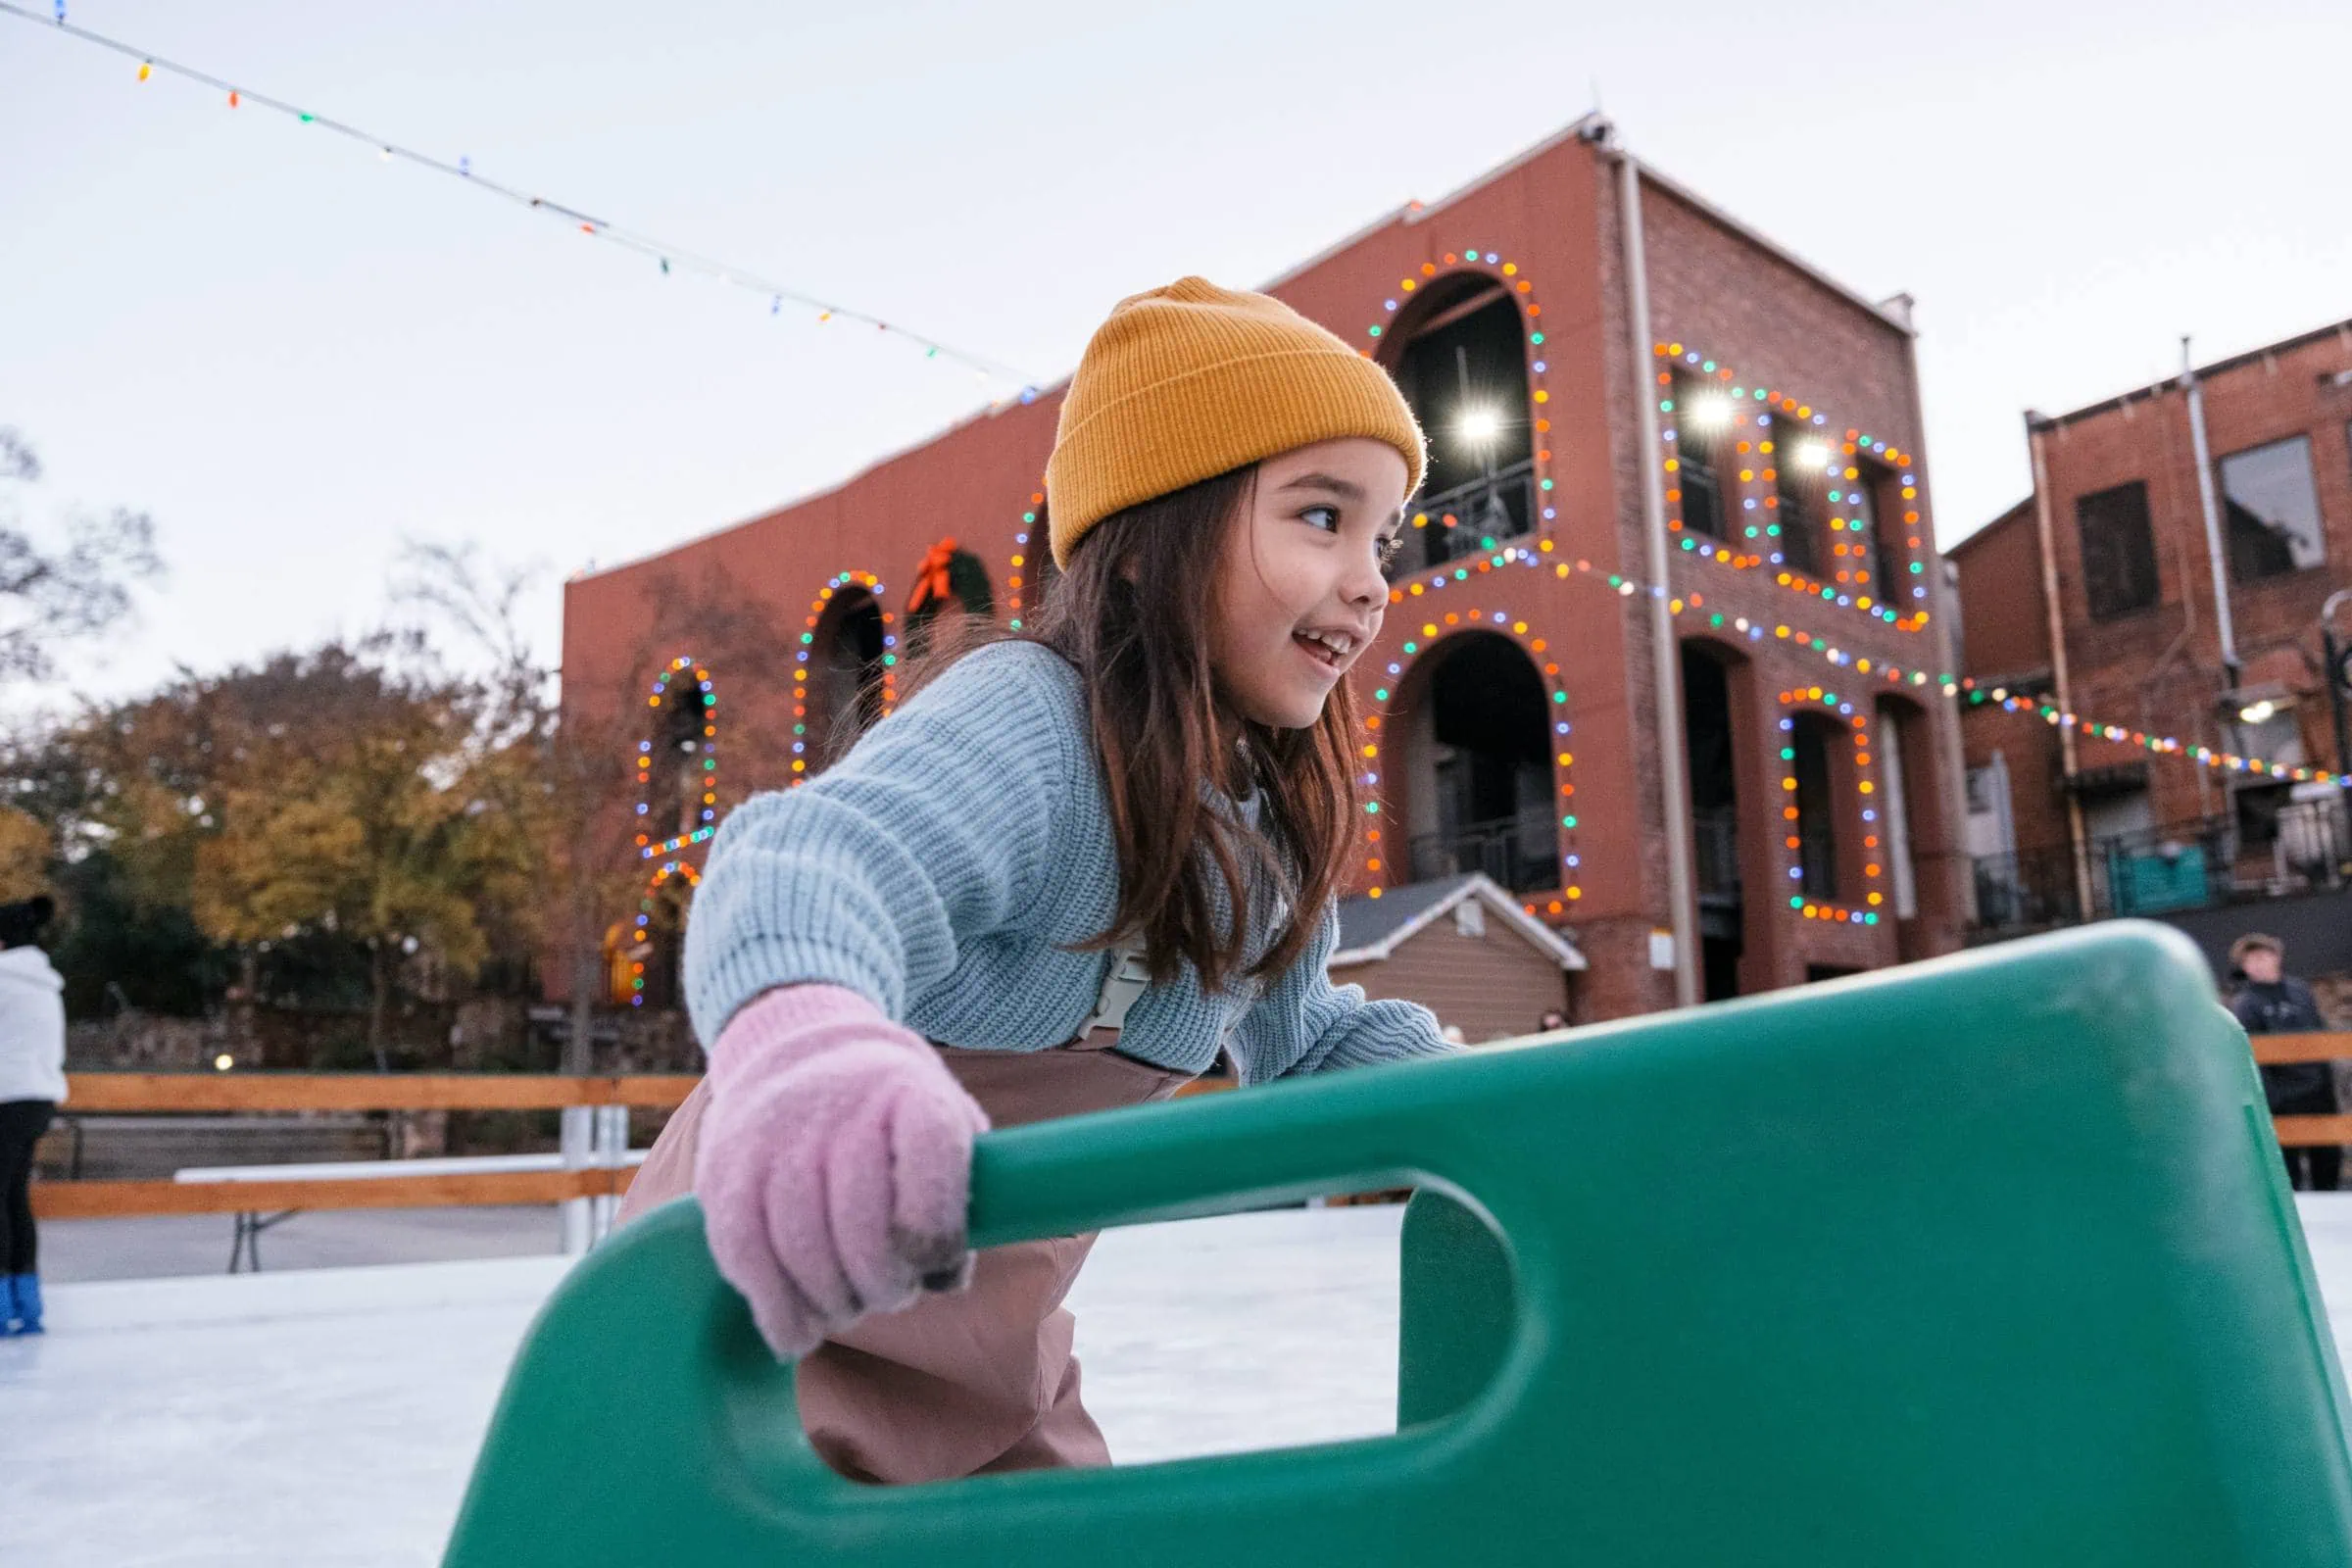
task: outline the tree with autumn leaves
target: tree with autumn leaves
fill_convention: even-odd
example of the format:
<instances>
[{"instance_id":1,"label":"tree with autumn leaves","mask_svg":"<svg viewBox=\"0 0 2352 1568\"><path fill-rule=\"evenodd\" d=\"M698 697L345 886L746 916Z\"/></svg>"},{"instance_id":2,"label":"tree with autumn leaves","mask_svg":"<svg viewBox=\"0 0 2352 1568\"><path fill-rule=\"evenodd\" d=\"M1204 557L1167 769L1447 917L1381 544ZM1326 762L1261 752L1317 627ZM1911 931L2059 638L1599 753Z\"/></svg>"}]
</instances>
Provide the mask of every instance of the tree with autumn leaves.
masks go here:
<instances>
[{"instance_id":1,"label":"tree with autumn leaves","mask_svg":"<svg viewBox=\"0 0 2352 1568\"><path fill-rule=\"evenodd\" d=\"M286 655L212 676L187 675L144 699L91 710L47 736L22 760L34 787L21 794L68 891L104 882L136 914L181 909L203 936L238 955L250 984L258 954L307 936L350 945L365 956L368 999L367 1048L382 1062L386 1011L401 963L420 951L458 974L471 974L493 948L493 934L529 907L529 857L497 803L501 775L517 764L478 729L479 683L431 674L400 639L387 636Z\"/></svg>"},{"instance_id":2,"label":"tree with autumn leaves","mask_svg":"<svg viewBox=\"0 0 2352 1568\"><path fill-rule=\"evenodd\" d=\"M95 1010L101 991L132 1005L190 1012L219 1000L233 975L264 1002L296 950L360 978L370 1056L385 1065L387 1016L403 985L429 970L460 981L495 958L510 980L551 963L575 1004L566 1066L584 1071L589 1008L605 1000L613 940L628 935L654 870L638 841L639 749L663 740L646 695L654 677L685 654L723 670L739 691L791 691L791 646L769 616L715 580L664 583L633 648L595 685L566 688L531 649L519 609L531 580L464 549L412 547L394 576L394 630L173 681L137 700L89 707L72 719L5 743L0 768L15 777L15 793L0 808L0 886L47 881L68 907L61 960L78 1012ZM742 726L726 736L728 782L788 777L789 727Z\"/></svg>"},{"instance_id":3,"label":"tree with autumn leaves","mask_svg":"<svg viewBox=\"0 0 2352 1568\"><path fill-rule=\"evenodd\" d=\"M196 847L191 906L199 925L222 943L246 946L310 930L335 933L366 951L368 976L368 1049L382 1064L385 1017L396 973L406 957L423 951L460 975L473 974L490 952L489 927L528 909L529 848L498 802L515 760L497 747L480 745L477 686L428 678L332 647L284 664L285 691L228 733L208 806L217 825Z\"/></svg>"}]
</instances>

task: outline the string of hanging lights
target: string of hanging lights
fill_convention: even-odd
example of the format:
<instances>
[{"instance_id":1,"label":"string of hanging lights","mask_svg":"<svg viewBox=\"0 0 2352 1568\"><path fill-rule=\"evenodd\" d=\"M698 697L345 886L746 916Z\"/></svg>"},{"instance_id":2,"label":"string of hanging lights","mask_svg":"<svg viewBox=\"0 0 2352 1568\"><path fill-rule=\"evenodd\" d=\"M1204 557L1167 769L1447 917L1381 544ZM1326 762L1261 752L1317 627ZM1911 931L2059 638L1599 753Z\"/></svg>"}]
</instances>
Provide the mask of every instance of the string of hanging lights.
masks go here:
<instances>
[{"instance_id":1,"label":"string of hanging lights","mask_svg":"<svg viewBox=\"0 0 2352 1568\"><path fill-rule=\"evenodd\" d=\"M581 208L504 183L476 170L469 156L447 159L66 21L66 0L56 0L50 17L11 0L0 0L0 14L29 23L136 62L135 81L145 83L161 73L221 93L229 110L258 109L346 139L373 152L381 163L398 162L457 181L542 216L567 223L585 235L656 261L661 276L684 271L765 299L769 316L781 316L788 309L812 313L819 323L856 323L920 350L922 360L951 362L971 370L990 389L991 403L1035 401L1035 380L1016 368L908 327L643 232L619 226Z\"/></svg>"}]
</instances>

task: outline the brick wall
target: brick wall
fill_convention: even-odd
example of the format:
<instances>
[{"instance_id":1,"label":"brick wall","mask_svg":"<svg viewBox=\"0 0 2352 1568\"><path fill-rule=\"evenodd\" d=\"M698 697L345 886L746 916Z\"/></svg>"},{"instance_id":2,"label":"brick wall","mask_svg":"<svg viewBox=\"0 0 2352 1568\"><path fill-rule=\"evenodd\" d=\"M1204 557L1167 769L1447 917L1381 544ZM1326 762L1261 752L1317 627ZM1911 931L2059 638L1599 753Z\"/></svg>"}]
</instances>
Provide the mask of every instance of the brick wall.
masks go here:
<instances>
[{"instance_id":1,"label":"brick wall","mask_svg":"<svg viewBox=\"0 0 2352 1568\"><path fill-rule=\"evenodd\" d=\"M2216 701L2225 685L2205 527L2184 388L2175 379L2040 424L2072 707L2087 718L2219 748L2228 746ZM2322 675L2317 614L2328 593L2352 582L2352 386L2335 380L2352 368L2352 323L2342 323L2202 370L2205 416L2220 506L2219 462L2236 452L2295 434L2307 434L2327 554L2325 565L2231 586L2230 603L2245 686L2277 686L2302 697L2297 711L2307 760L2331 767L2333 744ZM2049 667L2038 537L2029 503L1955 549L1968 651L1966 672L1984 681ZM2077 505L2082 497L2135 481L2145 484L2157 585L2155 603L2101 620L2089 613ZM1968 764L1983 765L1997 747L2009 767L2020 851L2063 845L2067 835L2058 734L2043 722L1982 704L1964 711ZM2222 777L2188 760L2083 736L2077 766L2086 770L2146 764L2152 821L2169 824L2221 811L2227 799Z\"/></svg>"},{"instance_id":2,"label":"brick wall","mask_svg":"<svg viewBox=\"0 0 2352 1568\"><path fill-rule=\"evenodd\" d=\"M1360 710L1378 715L1407 640L1423 651L1503 611L1523 648L1564 695L1572 763L1553 780L1579 826L1562 831L1560 852L1578 856L1577 890L1527 895L1539 915L1569 927L1593 963L1577 992L1584 1016L1608 1017L1671 1005L1672 978L1649 967L1649 934L1669 921L1649 623L1662 605L1610 590L1609 572L1642 573L1642 464L1655 461L1637 419L1652 366L1635 363L1618 239L1613 163L1573 136L1539 149L1446 202L1394 215L1273 285L1280 296L1367 351L1388 347L1370 327L1397 319L1406 281L1477 266L1505 283L1544 341L1527 354L1544 362L1543 438L1559 517L1542 531L1543 565L1510 564L1399 602L1354 677ZM785 647L801 635L815 593L841 570L871 570L887 583L886 610L903 605L907 571L936 538L953 533L987 564L1001 604L1017 576L1014 540L1052 441L1058 390L970 421L869 468L840 488L566 588L564 653L566 694L623 689L665 656L686 632L645 635L681 585L713 584L768 618ZM1906 332L1654 183L1644 212L1657 333L1699 343L1749 374L1816 400L1838 419L1918 452L1917 389ZM1769 636L1739 648L1754 667L1756 722L1743 737L1742 799L1753 810L1755 879L1745 989L1800 982L1809 964L1863 967L1950 947L1958 919L1946 850L1921 839L1922 914L1906 931L1808 922L1763 890L1778 876L1779 691L1817 684L1844 687L1866 707L1883 686ZM1932 666L1942 628L1901 634L1854 610L1822 609L1764 575L1681 560L1672 574L1676 593L1772 627L1793 619L1859 656ZM790 733L790 694L712 671L723 686L719 754L722 808L785 775L729 763L729 728ZM1938 791L1956 791L1958 744L1946 710L1931 707L1912 762L1921 827L1943 833L1959 818ZM1349 874L1358 889L1388 877L1363 862L1399 859L1416 825L1408 801L1378 821L1388 854L1360 853ZM1932 542L1922 469L1918 535ZM1925 583L1938 580L1932 543L1921 552ZM1714 636L1702 617L1683 616L1683 633Z\"/></svg>"},{"instance_id":3,"label":"brick wall","mask_svg":"<svg viewBox=\"0 0 2352 1568\"><path fill-rule=\"evenodd\" d=\"M2133 727L2149 726L2217 748L2225 743L2213 700L2223 683L2213 586L2184 391L2171 383L2053 422L2042 437L2052 507L2052 536L2075 709L2089 716ZM2217 465L2235 452L2294 434L2307 434L2328 554L2325 566L2230 586L2237 650L2248 686L2277 682L2310 699L2300 705L2306 753L2324 761L2333 750L2319 670L2318 612L2328 593L2352 582L2352 453L2346 443L2352 385L2334 386L2331 377L2352 368L2352 325L2320 332L2205 372L2203 394L2210 452ZM2105 621L2091 618L2083 586L2077 498L2133 480L2146 482L2159 591L2152 607ZM2214 808L2214 792L2186 762L2159 760L2150 771L2156 820L2176 821ZM2085 739L2078 762L2084 769L2146 758L2127 745Z\"/></svg>"},{"instance_id":4,"label":"brick wall","mask_svg":"<svg viewBox=\"0 0 2352 1568\"><path fill-rule=\"evenodd\" d=\"M1911 633L1784 585L1769 565L1740 570L1679 547L1672 556L1674 592L1705 612L1677 617L1680 636L1714 641L1736 663L1733 680L1744 912L1741 991L1801 983L1811 966L1864 968L1956 948L1966 917L1964 875L1953 849L1958 821L1958 734L1940 698L1921 696L1915 747L1906 759L1921 913L1906 932L1891 918L1890 899L1877 928L1805 919L1787 905L1788 856L1780 820L1783 691L1834 691L1867 714L1891 687L1851 663L1838 665L1780 635L1782 628L1812 632L1853 658L1909 668L1945 669L1941 623ZM1642 202L1652 347L1646 377L1670 361L1653 348L1678 344L1734 372L1721 386L1783 392L1827 415L1831 423L1813 429L1842 447L1846 430L1877 436L1912 458L1919 584L1940 580L1920 440L1914 357L1908 333L1659 183L1644 180ZM1619 457L1616 530L1620 556L1639 563L1644 526L1640 468L1645 446L1641 411L1628 394L1616 400L1612 440ZM1764 433L1752 423L1734 426L1726 442L1725 502L1733 532L1764 514L1763 457L1752 448ZM1613 220L1597 258L1622 312L1621 253ZM1618 386L1630 382L1630 336L1622 327L1609 334ZM1841 831L1840 858L1859 861L1862 824L1849 818ZM1649 868L1663 906L1663 856ZM1760 639L1740 634L1741 618L1767 631ZM1855 801L1850 775L1838 791L1842 803Z\"/></svg>"}]
</instances>

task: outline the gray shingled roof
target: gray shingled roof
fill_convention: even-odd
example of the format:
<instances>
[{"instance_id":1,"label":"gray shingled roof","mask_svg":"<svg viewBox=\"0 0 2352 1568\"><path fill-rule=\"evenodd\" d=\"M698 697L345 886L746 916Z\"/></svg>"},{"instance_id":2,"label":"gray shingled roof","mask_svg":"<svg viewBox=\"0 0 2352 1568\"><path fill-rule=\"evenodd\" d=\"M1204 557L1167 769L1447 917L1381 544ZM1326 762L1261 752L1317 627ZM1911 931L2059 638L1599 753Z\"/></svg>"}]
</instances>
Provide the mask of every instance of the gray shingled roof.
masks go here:
<instances>
[{"instance_id":1,"label":"gray shingled roof","mask_svg":"<svg viewBox=\"0 0 2352 1568\"><path fill-rule=\"evenodd\" d=\"M1473 874L1467 873L1386 889L1379 900L1358 894L1339 902L1340 930L1335 952L1348 952L1379 945L1422 912L1438 905L1470 883Z\"/></svg>"},{"instance_id":2,"label":"gray shingled roof","mask_svg":"<svg viewBox=\"0 0 2352 1568\"><path fill-rule=\"evenodd\" d=\"M1379 899L1360 894L1339 903L1340 932L1332 960L1341 966L1383 959L1399 944L1453 906L1471 900L1479 901L1532 945L1571 970L1583 970L1587 963L1573 938L1526 914L1521 902L1482 874L1467 873L1386 889Z\"/></svg>"}]
</instances>

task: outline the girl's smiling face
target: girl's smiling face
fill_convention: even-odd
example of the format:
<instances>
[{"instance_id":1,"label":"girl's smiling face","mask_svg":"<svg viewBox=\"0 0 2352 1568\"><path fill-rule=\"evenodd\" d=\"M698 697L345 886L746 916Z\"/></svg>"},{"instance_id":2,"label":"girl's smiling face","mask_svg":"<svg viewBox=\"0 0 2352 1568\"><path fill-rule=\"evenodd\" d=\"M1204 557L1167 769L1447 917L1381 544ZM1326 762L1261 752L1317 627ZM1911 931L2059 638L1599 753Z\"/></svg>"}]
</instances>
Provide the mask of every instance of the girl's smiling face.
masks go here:
<instances>
[{"instance_id":1,"label":"girl's smiling face","mask_svg":"<svg viewBox=\"0 0 2352 1568\"><path fill-rule=\"evenodd\" d=\"M1403 456L1385 442L1352 436L1299 448L1261 463L1221 551L1211 601L1208 659L1221 697L1240 716L1274 728L1304 729L1316 723L1331 691L1380 632L1389 597L1383 567L1396 547L1409 472Z\"/></svg>"}]
</instances>

